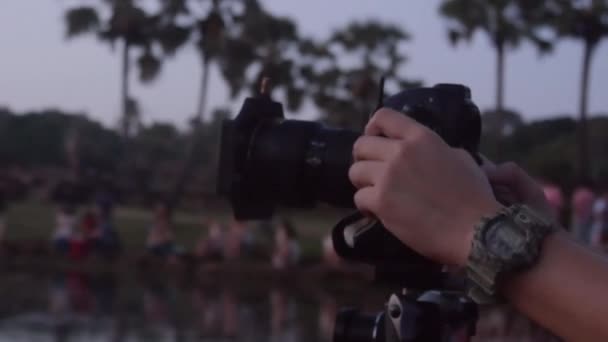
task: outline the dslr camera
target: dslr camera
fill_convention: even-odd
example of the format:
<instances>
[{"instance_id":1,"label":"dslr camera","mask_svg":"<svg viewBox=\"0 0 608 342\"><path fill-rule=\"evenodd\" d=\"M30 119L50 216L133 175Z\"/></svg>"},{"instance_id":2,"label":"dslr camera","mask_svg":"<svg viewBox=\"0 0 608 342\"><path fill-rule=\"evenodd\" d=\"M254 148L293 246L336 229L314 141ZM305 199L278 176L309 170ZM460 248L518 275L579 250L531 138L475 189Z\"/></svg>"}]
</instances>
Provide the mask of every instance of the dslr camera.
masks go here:
<instances>
[{"instance_id":1,"label":"dslr camera","mask_svg":"<svg viewBox=\"0 0 608 342\"><path fill-rule=\"evenodd\" d=\"M270 219L278 206L311 209L320 203L343 208L354 208L353 197L356 190L349 180L348 171L352 163L352 148L360 132L329 127L317 122L285 119L281 103L275 102L263 85L260 95L246 99L235 120L226 120L222 127L218 185L219 194L228 198L233 208L235 218L239 220ZM385 310L378 313L362 313L355 309L344 309L337 315L334 342L401 341L464 341L474 334L477 312L475 305L462 294L461 286L439 265L414 252L403 244L376 220L368 218L357 211L337 223L332 232L334 247L339 255L348 260L374 265L377 280L395 291L387 302ZM379 105L406 114L434 131L450 146L466 150L479 162L478 152L481 130L480 111L472 101L469 87L453 84L439 84L432 87L408 89L386 98L380 88Z\"/></svg>"}]
</instances>

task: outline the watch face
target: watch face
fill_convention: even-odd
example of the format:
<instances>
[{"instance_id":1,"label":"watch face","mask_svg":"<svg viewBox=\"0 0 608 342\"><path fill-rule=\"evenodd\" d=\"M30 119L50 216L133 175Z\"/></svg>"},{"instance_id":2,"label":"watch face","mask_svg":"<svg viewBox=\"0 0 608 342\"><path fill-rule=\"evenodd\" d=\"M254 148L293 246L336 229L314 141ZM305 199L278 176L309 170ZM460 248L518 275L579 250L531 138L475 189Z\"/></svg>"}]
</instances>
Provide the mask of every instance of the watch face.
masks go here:
<instances>
[{"instance_id":1,"label":"watch face","mask_svg":"<svg viewBox=\"0 0 608 342\"><path fill-rule=\"evenodd\" d=\"M511 222L506 222L502 221L494 224L488 228L484 237L486 247L491 253L504 260L511 259L513 256L522 252L526 241L524 233L516 225Z\"/></svg>"}]
</instances>

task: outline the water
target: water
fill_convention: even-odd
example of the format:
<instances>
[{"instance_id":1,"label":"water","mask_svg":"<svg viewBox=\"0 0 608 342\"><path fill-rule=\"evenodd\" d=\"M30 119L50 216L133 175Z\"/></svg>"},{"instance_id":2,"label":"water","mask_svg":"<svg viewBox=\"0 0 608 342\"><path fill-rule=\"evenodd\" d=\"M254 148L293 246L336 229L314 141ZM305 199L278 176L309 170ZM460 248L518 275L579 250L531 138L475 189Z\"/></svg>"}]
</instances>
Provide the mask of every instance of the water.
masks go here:
<instances>
[{"instance_id":1,"label":"water","mask_svg":"<svg viewBox=\"0 0 608 342\"><path fill-rule=\"evenodd\" d=\"M212 286L196 286L190 283L181 283L182 279L163 279L159 276L155 277L138 276L128 277L109 274L95 275L80 272L54 273L19 273L3 274L2 301L0 308L0 341L276 341L323 341L325 336L330 336L336 305L335 301L314 289L309 293L295 293L293 289L273 286L265 291L235 283Z\"/></svg>"},{"instance_id":2,"label":"water","mask_svg":"<svg viewBox=\"0 0 608 342\"><path fill-rule=\"evenodd\" d=\"M381 310L382 296L361 286L359 291L342 288L327 289L313 281L309 283L289 277L272 281L250 277L220 281L211 277L193 282L192 277L174 276L166 274L141 274L135 271L126 274L102 273L30 271L26 272L1 272L2 281L0 299L0 341L58 341L109 341L113 342L166 341L329 341L333 331L334 317L339 307L345 304L362 305L370 310ZM483 310L476 341L500 341L499 336L518 341L527 338L536 341L549 340L541 331L524 319L500 309Z\"/></svg>"}]
</instances>

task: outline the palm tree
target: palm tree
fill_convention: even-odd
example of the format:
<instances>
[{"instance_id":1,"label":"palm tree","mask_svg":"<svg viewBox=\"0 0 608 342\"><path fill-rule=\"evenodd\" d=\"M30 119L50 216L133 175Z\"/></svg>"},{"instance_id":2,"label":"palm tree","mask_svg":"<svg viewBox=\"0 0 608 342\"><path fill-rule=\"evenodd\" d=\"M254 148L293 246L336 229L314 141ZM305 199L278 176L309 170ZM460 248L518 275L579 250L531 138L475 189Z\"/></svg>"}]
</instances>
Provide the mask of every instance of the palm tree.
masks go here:
<instances>
[{"instance_id":1,"label":"palm tree","mask_svg":"<svg viewBox=\"0 0 608 342\"><path fill-rule=\"evenodd\" d=\"M179 47L187 40L194 43L200 56L202 71L198 99L193 122L202 122L205 116L206 100L209 87L209 74L211 63L220 55L223 44L225 22L233 19L234 5L241 1L235 0L161 0L162 4L159 14L163 19L164 25L169 25L178 38ZM183 26L177 25L179 21L188 23ZM167 31L165 28L160 31Z\"/></svg>"},{"instance_id":2,"label":"palm tree","mask_svg":"<svg viewBox=\"0 0 608 342\"><path fill-rule=\"evenodd\" d=\"M229 0L213 0L189 2L185 0L165 0L177 8L181 8L181 12L188 18L190 31L199 54L202 68L198 102L194 116L191 120L192 131L187 142L185 158L180 169L169 199L171 208L176 207L183 196L186 184L190 178L196 165L199 146L203 141L208 142L206 131L208 127L204 125L208 91L209 91L209 77L211 64L223 53L225 26L225 21L233 19L233 10L231 6L238 2ZM202 16L197 15L201 10L208 13Z\"/></svg>"},{"instance_id":3,"label":"palm tree","mask_svg":"<svg viewBox=\"0 0 608 342\"><path fill-rule=\"evenodd\" d=\"M577 132L578 148L578 171L579 181L584 182L590 180L591 161L589 157L588 130L588 107L590 72L592 61L598 46L603 39L608 37L608 3L604 0L579 1L563 0L554 0L551 6L547 6L547 18L552 25L558 37L577 39L583 44L583 57L581 75L579 106L579 123Z\"/></svg>"},{"instance_id":4,"label":"palm tree","mask_svg":"<svg viewBox=\"0 0 608 342\"><path fill-rule=\"evenodd\" d=\"M284 52L295 46L298 41L296 26L288 19L275 17L264 9L257 0L212 0L209 12L201 18L194 18L192 26L195 44L201 57L202 69L199 99L195 116L192 120L193 127L187 148L187 155L179 174L170 201L172 206L176 206L183 195L186 183L190 177L195 166L198 148L203 140L208 141L205 131L210 127L218 127L216 118L212 116L210 126L202 125L205 120L206 102L209 85L209 73L212 63L217 64L233 98L240 94L245 89L255 89L263 76L271 77L275 86L285 90L288 108L293 109L299 107L302 101L304 90L297 87L293 77L293 65L289 57ZM257 73L249 72L257 67ZM190 13L196 12L191 8Z\"/></svg>"},{"instance_id":5,"label":"palm tree","mask_svg":"<svg viewBox=\"0 0 608 342\"><path fill-rule=\"evenodd\" d=\"M137 60L140 73L140 79L144 82L149 82L155 79L161 68L161 58L155 48L158 43L166 55L172 55L187 39L189 31L165 20L163 16L155 15L150 15L137 5L135 0L99 0L98 6L84 5L71 8L66 12L65 17L68 38L84 35L94 35L102 41L110 43L113 48L116 41L122 41L121 64L121 97L122 115L120 121L121 133L126 137L131 136L139 121L139 112L136 100L131 96L129 84L129 77L131 73L131 56L133 48L139 48L141 52ZM110 14L109 18L104 18L99 14L105 10L109 10Z\"/></svg>"},{"instance_id":6,"label":"palm tree","mask_svg":"<svg viewBox=\"0 0 608 342\"><path fill-rule=\"evenodd\" d=\"M301 36L295 23L289 18L277 16L269 12L256 0L243 0L243 9L236 18L235 23L226 26L226 30L222 57L219 61L220 72L227 82L233 98L237 96L244 90L248 90L254 93L258 91L261 80L265 77L271 78L274 89L280 89L289 110L297 110L301 105L306 93L306 86L297 71L297 63L299 58L298 49L301 40Z\"/></svg>"},{"instance_id":7,"label":"palm tree","mask_svg":"<svg viewBox=\"0 0 608 342\"><path fill-rule=\"evenodd\" d=\"M229 13L224 13L221 5L227 1L213 0L211 9L206 17L196 21L195 28L197 33L196 44L201 60L202 68L201 81L199 93L199 98L195 117L198 122L205 120L205 115L209 82L210 65L214 60L220 54L223 47L225 26L225 17Z\"/></svg>"},{"instance_id":8,"label":"palm tree","mask_svg":"<svg viewBox=\"0 0 608 342\"><path fill-rule=\"evenodd\" d=\"M387 92L392 93L413 86L419 85L420 82L406 80L400 73L402 65L408 59L400 48L411 37L397 26L373 21L353 22L333 32L326 42L318 43L307 41L303 42L302 47L305 56L312 55L316 57L302 66L302 75L307 81L309 91L317 107L321 109L324 121L332 125L353 129L360 129L377 104L379 89L379 81L383 76L387 81ZM326 68L321 68L316 64L319 59L325 59Z\"/></svg>"},{"instance_id":9,"label":"palm tree","mask_svg":"<svg viewBox=\"0 0 608 342\"><path fill-rule=\"evenodd\" d=\"M449 20L448 36L452 44L456 44L462 40L470 41L477 31L484 32L489 38L496 53L496 111L501 113L504 109L504 88L505 56L507 47L517 48L523 39L528 39L536 45L542 53L551 50L551 44L537 34L535 28L541 24L541 12L543 1L535 0L444 0L440 7L440 13Z\"/></svg>"}]
</instances>

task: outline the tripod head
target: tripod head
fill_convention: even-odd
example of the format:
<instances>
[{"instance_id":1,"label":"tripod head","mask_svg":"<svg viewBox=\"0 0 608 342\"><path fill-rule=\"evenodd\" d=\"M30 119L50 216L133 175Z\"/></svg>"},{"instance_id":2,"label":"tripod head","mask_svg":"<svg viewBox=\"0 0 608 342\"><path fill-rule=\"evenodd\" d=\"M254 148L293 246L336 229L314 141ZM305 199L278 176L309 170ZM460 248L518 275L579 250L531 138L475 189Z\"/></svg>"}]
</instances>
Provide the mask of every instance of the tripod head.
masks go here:
<instances>
[{"instance_id":1,"label":"tripod head","mask_svg":"<svg viewBox=\"0 0 608 342\"><path fill-rule=\"evenodd\" d=\"M384 310L377 313L361 313L357 309L349 308L343 309L337 314L334 337L334 342L443 342L454 341L465 342L475 335L476 324L478 317L477 306L464 298L457 292L425 291L427 292L409 292L391 295Z\"/></svg>"},{"instance_id":2,"label":"tripod head","mask_svg":"<svg viewBox=\"0 0 608 342\"><path fill-rule=\"evenodd\" d=\"M464 295L464 284L463 279L451 277L441 266L423 257L407 248L378 221L364 216L358 212L341 220L332 231L332 239L337 253L347 260L366 263L374 266L376 282L395 291L389 297L384 310L376 313L363 313L354 308L345 308L337 314L334 332L334 342L420 342L467 341L474 335L477 318L477 306Z\"/></svg>"}]
</instances>

